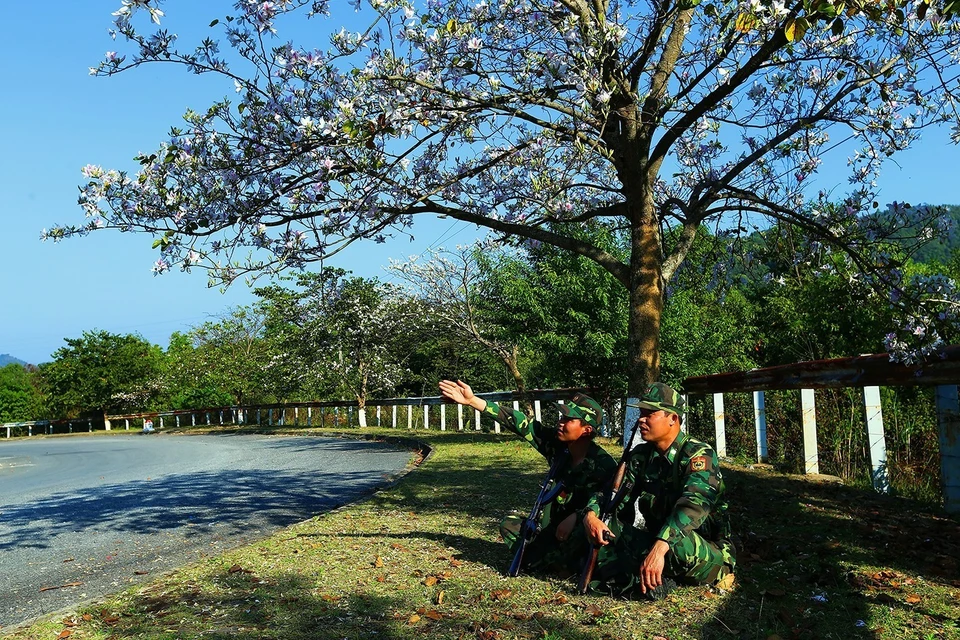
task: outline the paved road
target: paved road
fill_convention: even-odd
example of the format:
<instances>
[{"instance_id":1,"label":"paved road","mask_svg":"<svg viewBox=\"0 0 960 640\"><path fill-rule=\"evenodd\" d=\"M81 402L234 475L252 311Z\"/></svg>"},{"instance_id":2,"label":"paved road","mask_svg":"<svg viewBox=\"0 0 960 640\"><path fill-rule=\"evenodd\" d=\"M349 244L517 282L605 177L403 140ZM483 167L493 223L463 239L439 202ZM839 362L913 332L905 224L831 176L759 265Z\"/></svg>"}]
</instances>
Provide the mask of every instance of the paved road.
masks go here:
<instances>
[{"instance_id":1,"label":"paved road","mask_svg":"<svg viewBox=\"0 0 960 640\"><path fill-rule=\"evenodd\" d=\"M244 543L362 496L405 467L412 454L375 442L253 435L183 436L153 434L0 441L0 627L8 627L81 601L113 592L172 568ZM59 587L73 583L83 584L42 591L43 587Z\"/></svg>"}]
</instances>

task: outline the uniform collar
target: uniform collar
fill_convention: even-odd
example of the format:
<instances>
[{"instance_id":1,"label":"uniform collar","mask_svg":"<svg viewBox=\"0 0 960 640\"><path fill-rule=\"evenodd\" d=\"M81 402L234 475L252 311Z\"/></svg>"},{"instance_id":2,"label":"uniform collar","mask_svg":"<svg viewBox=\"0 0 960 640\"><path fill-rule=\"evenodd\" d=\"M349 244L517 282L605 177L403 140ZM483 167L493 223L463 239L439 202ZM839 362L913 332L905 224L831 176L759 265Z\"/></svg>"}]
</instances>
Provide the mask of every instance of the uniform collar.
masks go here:
<instances>
[{"instance_id":1,"label":"uniform collar","mask_svg":"<svg viewBox=\"0 0 960 640\"><path fill-rule=\"evenodd\" d=\"M682 430L667 450L662 454L654 448L654 454L663 458L670 464L673 464L677 456L686 442L688 437Z\"/></svg>"}]
</instances>

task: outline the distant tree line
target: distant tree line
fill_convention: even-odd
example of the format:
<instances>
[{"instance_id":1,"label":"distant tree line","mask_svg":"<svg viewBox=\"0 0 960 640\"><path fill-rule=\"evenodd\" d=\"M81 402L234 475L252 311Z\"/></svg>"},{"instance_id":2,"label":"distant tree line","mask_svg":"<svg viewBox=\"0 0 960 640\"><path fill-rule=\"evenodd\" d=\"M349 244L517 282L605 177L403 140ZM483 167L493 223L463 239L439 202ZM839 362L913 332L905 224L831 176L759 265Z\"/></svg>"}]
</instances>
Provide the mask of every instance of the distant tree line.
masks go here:
<instances>
[{"instance_id":1,"label":"distant tree line","mask_svg":"<svg viewBox=\"0 0 960 640\"><path fill-rule=\"evenodd\" d=\"M463 378L480 390L522 389L585 386L604 399L622 396L627 386L627 296L623 287L594 262L545 243L491 243L430 254L390 266L391 281L359 277L335 268L301 273L255 290L255 304L230 309L186 332L173 333L166 351L136 335L117 335L94 329L67 340L48 363L28 368L15 364L0 368L0 421L81 417L97 414L289 401L351 399L363 406L371 398L434 395L438 378ZM898 330L894 308L870 281L851 276L843 253L809 240L801 229L783 223L743 239L704 228L669 290L662 325L662 379L676 385L688 376L883 351ZM918 390L889 391L885 400L898 414L889 433L914 474L917 466L936 468L928 456L916 459L923 447L937 449L933 419L917 422L917 408L927 401ZM850 415L858 404L852 394L828 393L819 412L837 414L829 430L829 469L854 477L862 466L862 445L852 434ZM908 275L960 277L960 256L949 234L920 243L904 238L890 245L890 252L915 252L904 258ZM598 223L555 229L625 258L628 248L625 230ZM786 437L785 450L777 453L787 466L800 464ZM751 450L744 406L744 451ZM789 402L769 413L795 411Z\"/></svg>"}]
</instances>

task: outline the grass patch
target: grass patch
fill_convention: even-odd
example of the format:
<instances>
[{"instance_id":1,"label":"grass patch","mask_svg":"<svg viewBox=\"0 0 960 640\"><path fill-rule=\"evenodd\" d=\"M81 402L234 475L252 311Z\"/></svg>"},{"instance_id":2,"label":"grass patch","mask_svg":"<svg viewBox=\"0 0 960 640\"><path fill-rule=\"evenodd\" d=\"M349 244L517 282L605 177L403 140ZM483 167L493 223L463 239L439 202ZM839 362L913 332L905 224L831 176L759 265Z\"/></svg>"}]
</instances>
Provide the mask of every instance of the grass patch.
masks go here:
<instances>
[{"instance_id":1,"label":"grass patch","mask_svg":"<svg viewBox=\"0 0 960 640\"><path fill-rule=\"evenodd\" d=\"M574 581L524 576L512 579L503 576L511 558L496 533L499 520L509 509L528 509L545 465L528 446L507 435L365 429L364 434L415 437L434 448L428 461L397 484L364 501L300 523L258 543L192 565L98 603L13 632L7 639L69 638L73 640L258 639L295 640L303 639L524 638L574 639L663 638L825 639L830 638L960 638L960 570L960 527L957 522L905 500L877 496L866 490L743 467L726 467L734 524L742 540L737 587L727 594L705 587L682 588L660 603L574 595ZM358 429L345 429L342 433L359 437Z\"/></svg>"}]
</instances>

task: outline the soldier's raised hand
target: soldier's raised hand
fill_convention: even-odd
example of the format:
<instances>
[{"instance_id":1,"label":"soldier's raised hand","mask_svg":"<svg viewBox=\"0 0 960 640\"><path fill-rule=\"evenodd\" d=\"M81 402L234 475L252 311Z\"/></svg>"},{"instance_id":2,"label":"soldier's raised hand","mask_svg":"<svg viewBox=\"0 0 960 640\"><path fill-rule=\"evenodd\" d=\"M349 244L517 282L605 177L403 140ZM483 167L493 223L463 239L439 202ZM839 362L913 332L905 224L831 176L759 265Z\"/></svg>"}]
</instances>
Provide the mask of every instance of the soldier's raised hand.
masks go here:
<instances>
[{"instance_id":1,"label":"soldier's raised hand","mask_svg":"<svg viewBox=\"0 0 960 640\"><path fill-rule=\"evenodd\" d=\"M439 384L439 388L443 396L459 404L470 405L475 396L469 385L461 381L440 380Z\"/></svg>"}]
</instances>

